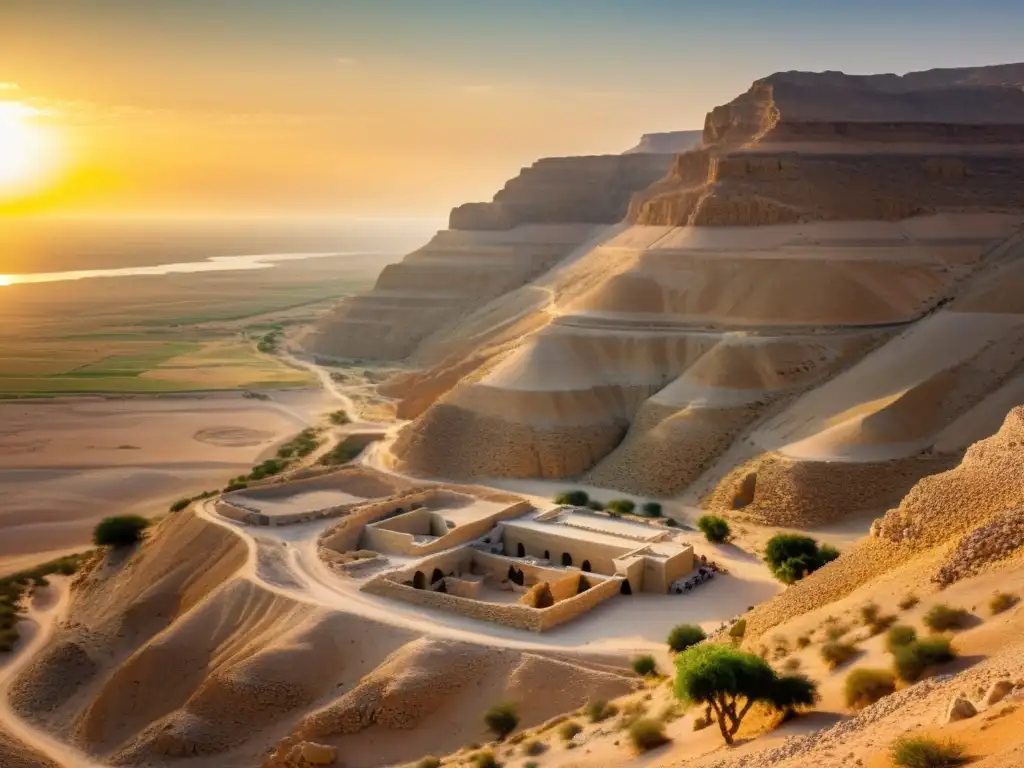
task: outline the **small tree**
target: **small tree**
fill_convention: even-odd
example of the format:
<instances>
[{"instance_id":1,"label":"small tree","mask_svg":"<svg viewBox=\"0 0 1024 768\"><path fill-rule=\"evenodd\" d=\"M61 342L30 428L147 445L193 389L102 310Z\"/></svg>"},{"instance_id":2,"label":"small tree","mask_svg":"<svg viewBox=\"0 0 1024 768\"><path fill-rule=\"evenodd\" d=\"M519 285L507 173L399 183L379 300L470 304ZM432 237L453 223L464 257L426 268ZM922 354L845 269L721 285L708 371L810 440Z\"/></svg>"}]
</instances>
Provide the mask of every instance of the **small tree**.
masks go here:
<instances>
[{"instance_id":1,"label":"small tree","mask_svg":"<svg viewBox=\"0 0 1024 768\"><path fill-rule=\"evenodd\" d=\"M652 655L642 655L634 658L632 662L632 669L636 674L644 677L652 674L656 672L657 668L655 660Z\"/></svg>"},{"instance_id":2,"label":"small tree","mask_svg":"<svg viewBox=\"0 0 1024 768\"><path fill-rule=\"evenodd\" d=\"M661 517L663 513L663 509L661 504L657 502L648 502L642 505L642 511L645 516L654 518Z\"/></svg>"},{"instance_id":3,"label":"small tree","mask_svg":"<svg viewBox=\"0 0 1024 768\"><path fill-rule=\"evenodd\" d=\"M635 509L635 504L633 501L626 499L617 499L608 502L606 505L606 509L610 512L621 515L626 514L631 514Z\"/></svg>"},{"instance_id":4,"label":"small tree","mask_svg":"<svg viewBox=\"0 0 1024 768\"><path fill-rule=\"evenodd\" d=\"M519 720L516 704L512 702L503 702L493 706L486 712L484 717L485 723L490 731L495 734L497 740L502 741L518 726Z\"/></svg>"},{"instance_id":5,"label":"small tree","mask_svg":"<svg viewBox=\"0 0 1024 768\"><path fill-rule=\"evenodd\" d=\"M94 544L101 546L123 547L132 545L141 540L143 531L149 526L150 522L146 519L138 516L127 515L105 518L95 527L93 537Z\"/></svg>"},{"instance_id":6,"label":"small tree","mask_svg":"<svg viewBox=\"0 0 1024 768\"><path fill-rule=\"evenodd\" d=\"M725 742L731 745L742 721L753 705L760 702L782 712L801 706L810 706L818 701L816 684L803 675L791 675L779 676L766 661L755 655L724 645L700 644L683 652L676 659L677 672L674 687L675 695L684 702L703 704L710 707L716 718Z\"/></svg>"},{"instance_id":7,"label":"small tree","mask_svg":"<svg viewBox=\"0 0 1024 768\"><path fill-rule=\"evenodd\" d=\"M667 642L671 650L679 653L694 645L701 642L706 639L706 634L700 626L689 624L681 624L672 628L667 638Z\"/></svg>"},{"instance_id":8,"label":"small tree","mask_svg":"<svg viewBox=\"0 0 1024 768\"><path fill-rule=\"evenodd\" d=\"M582 507L587 506L589 501L589 495L586 491L580 490L572 490L558 494L554 500L556 504L568 505Z\"/></svg>"},{"instance_id":9,"label":"small tree","mask_svg":"<svg viewBox=\"0 0 1024 768\"><path fill-rule=\"evenodd\" d=\"M799 580L837 558L840 554L835 548L827 545L819 547L816 541L809 537L796 534L778 534L770 539L766 546L764 559L774 576L782 582L789 584Z\"/></svg>"},{"instance_id":10,"label":"small tree","mask_svg":"<svg viewBox=\"0 0 1024 768\"><path fill-rule=\"evenodd\" d=\"M714 543L723 543L727 541L731 534L730 527L725 519L717 516L710 515L706 515L699 518L697 522L698 529L704 534L707 541Z\"/></svg>"}]
</instances>

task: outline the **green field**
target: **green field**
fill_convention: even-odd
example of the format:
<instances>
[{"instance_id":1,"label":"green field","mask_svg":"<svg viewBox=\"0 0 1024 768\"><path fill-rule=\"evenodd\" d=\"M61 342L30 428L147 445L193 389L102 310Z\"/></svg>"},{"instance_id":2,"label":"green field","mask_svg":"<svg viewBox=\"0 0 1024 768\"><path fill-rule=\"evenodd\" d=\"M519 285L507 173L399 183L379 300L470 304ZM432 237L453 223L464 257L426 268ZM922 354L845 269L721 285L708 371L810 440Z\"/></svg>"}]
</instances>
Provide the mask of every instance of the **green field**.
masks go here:
<instances>
[{"instance_id":1,"label":"green field","mask_svg":"<svg viewBox=\"0 0 1024 768\"><path fill-rule=\"evenodd\" d=\"M74 281L5 287L0 292L0 397L48 396L81 393L153 393L313 386L313 378L258 350L259 341L271 330L286 330L311 322L339 297L370 286L376 271L365 267L357 274L339 258L292 262L271 270Z\"/></svg>"}]
</instances>

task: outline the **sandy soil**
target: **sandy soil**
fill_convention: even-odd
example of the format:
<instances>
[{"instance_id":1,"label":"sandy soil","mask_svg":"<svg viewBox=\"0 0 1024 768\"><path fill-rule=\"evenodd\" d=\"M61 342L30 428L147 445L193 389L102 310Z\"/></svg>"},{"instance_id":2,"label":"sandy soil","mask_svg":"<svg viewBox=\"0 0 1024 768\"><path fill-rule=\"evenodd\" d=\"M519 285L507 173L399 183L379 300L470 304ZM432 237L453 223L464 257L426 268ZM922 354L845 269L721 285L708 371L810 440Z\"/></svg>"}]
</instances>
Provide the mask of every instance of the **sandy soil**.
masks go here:
<instances>
[{"instance_id":1,"label":"sandy soil","mask_svg":"<svg viewBox=\"0 0 1024 768\"><path fill-rule=\"evenodd\" d=\"M113 513L162 514L172 500L218 486L247 469L274 446L316 420L325 403L325 393L311 391L273 394L273 402L229 396L139 398L0 403L0 492L6 501L0 515L0 573L12 571L36 561L87 544L95 520Z\"/></svg>"}]
</instances>

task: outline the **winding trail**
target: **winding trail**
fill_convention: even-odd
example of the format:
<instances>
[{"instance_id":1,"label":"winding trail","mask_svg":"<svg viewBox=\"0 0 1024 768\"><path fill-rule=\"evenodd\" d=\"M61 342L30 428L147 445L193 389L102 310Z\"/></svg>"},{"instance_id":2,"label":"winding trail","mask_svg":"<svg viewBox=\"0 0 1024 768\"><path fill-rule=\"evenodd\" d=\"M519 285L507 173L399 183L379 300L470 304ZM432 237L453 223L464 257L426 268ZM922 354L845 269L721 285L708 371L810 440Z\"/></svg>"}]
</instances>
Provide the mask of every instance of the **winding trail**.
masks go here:
<instances>
[{"instance_id":1,"label":"winding trail","mask_svg":"<svg viewBox=\"0 0 1024 768\"><path fill-rule=\"evenodd\" d=\"M51 585L46 591L57 591L56 600L44 605L34 604L30 606L27 617L20 627L23 645L0 669L0 725L13 737L37 753L66 768L103 768L102 764L93 761L86 755L24 720L9 704L8 695L13 682L50 640L58 624L66 617L70 602L70 590L67 580L51 577Z\"/></svg>"}]
</instances>

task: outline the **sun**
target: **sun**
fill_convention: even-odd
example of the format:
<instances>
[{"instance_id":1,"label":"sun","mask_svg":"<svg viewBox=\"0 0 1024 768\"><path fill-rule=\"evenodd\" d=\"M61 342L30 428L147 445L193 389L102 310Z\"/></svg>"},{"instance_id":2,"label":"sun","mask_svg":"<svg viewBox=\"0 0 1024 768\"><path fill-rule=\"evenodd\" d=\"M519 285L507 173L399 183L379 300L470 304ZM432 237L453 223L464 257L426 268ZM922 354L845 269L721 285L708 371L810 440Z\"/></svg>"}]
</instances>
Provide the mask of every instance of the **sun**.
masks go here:
<instances>
[{"instance_id":1,"label":"sun","mask_svg":"<svg viewBox=\"0 0 1024 768\"><path fill-rule=\"evenodd\" d=\"M0 199L20 194L43 182L47 174L53 153L48 130L35 120L42 115L40 111L20 102L0 101Z\"/></svg>"}]
</instances>

